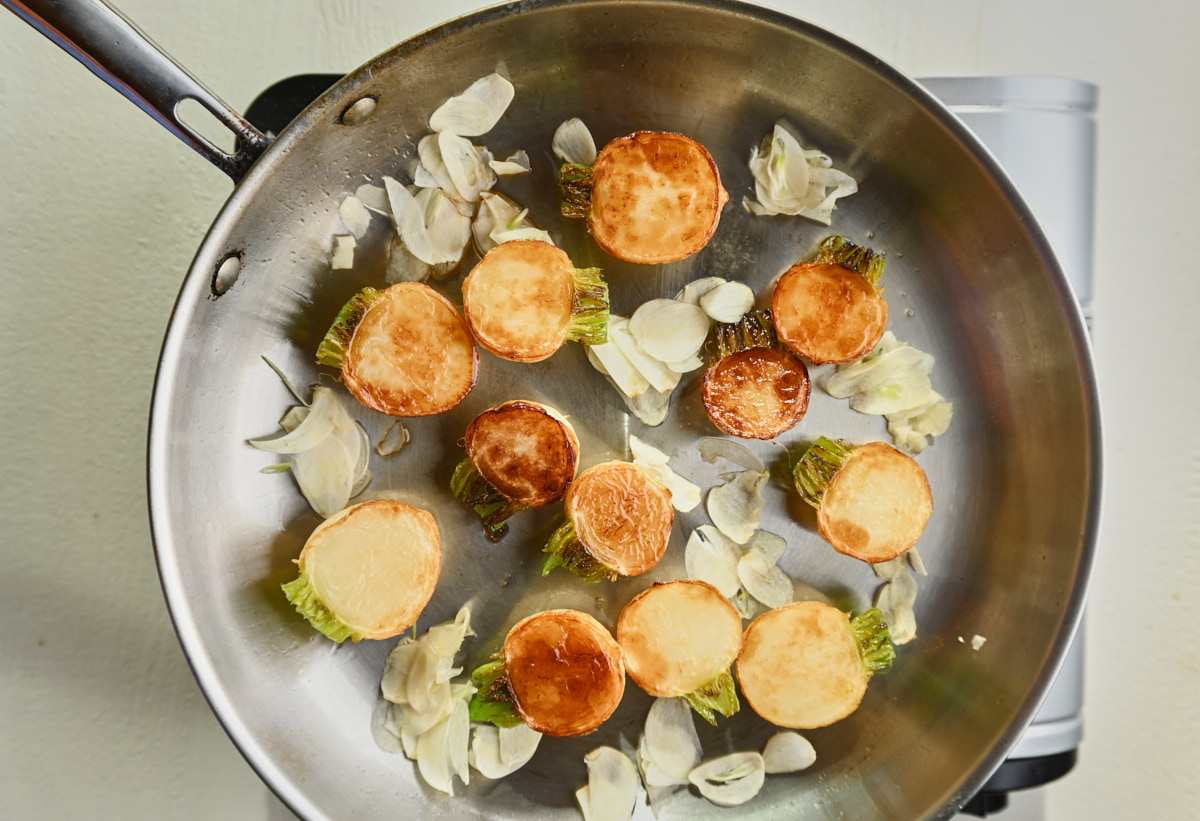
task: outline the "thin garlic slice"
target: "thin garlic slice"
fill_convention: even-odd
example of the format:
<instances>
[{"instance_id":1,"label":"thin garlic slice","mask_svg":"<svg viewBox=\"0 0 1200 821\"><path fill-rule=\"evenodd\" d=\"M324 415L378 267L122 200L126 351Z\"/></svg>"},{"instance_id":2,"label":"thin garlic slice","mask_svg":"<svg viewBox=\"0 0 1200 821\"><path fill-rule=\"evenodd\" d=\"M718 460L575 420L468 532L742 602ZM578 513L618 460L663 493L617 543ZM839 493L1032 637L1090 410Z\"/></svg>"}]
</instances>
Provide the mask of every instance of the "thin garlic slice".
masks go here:
<instances>
[{"instance_id":1,"label":"thin garlic slice","mask_svg":"<svg viewBox=\"0 0 1200 821\"><path fill-rule=\"evenodd\" d=\"M390 422L377 441L374 448L376 453L382 457L392 456L400 451L410 440L410 435L408 430L401 420L397 419Z\"/></svg>"},{"instance_id":2,"label":"thin garlic slice","mask_svg":"<svg viewBox=\"0 0 1200 821\"><path fill-rule=\"evenodd\" d=\"M466 203L478 203L482 191L488 190L495 184L496 176L489 166L485 154L468 140L450 132L440 132L437 137L439 150L448 176L453 184L453 188L447 188L446 191Z\"/></svg>"},{"instance_id":3,"label":"thin garlic slice","mask_svg":"<svg viewBox=\"0 0 1200 821\"><path fill-rule=\"evenodd\" d=\"M385 188L373 183L364 183L355 190L355 196L368 208L378 212L390 215L391 211Z\"/></svg>"},{"instance_id":4,"label":"thin garlic slice","mask_svg":"<svg viewBox=\"0 0 1200 821\"><path fill-rule=\"evenodd\" d=\"M735 323L741 320L755 304L755 296L753 290L743 282L729 281L720 284L700 297L698 305L714 321L722 323Z\"/></svg>"},{"instance_id":5,"label":"thin garlic slice","mask_svg":"<svg viewBox=\"0 0 1200 821\"><path fill-rule=\"evenodd\" d=\"M781 124L776 124L771 135L751 151L750 170L755 180L757 201L744 198L743 205L751 213L757 215L789 214L803 216L828 225L837 200L857 192L857 183L851 176L832 167L832 160L819 150L802 148L794 136Z\"/></svg>"},{"instance_id":6,"label":"thin garlic slice","mask_svg":"<svg viewBox=\"0 0 1200 821\"><path fill-rule=\"evenodd\" d=\"M272 437L249 440L249 444L260 450L281 454L291 454L312 448L329 436L333 428L335 414L343 410L337 400L332 389L324 386L313 386L311 406L298 412L292 408L280 423L286 429L283 434ZM299 420L299 424L289 429L283 422L291 423Z\"/></svg>"},{"instance_id":7,"label":"thin garlic slice","mask_svg":"<svg viewBox=\"0 0 1200 821\"><path fill-rule=\"evenodd\" d=\"M576 793L585 821L628 821L632 816L636 804L639 781L638 772L628 757L613 747L601 746L588 753L585 757L589 777L588 784Z\"/></svg>"},{"instance_id":8,"label":"thin garlic slice","mask_svg":"<svg viewBox=\"0 0 1200 821\"><path fill-rule=\"evenodd\" d=\"M886 580L876 591L873 600L873 606L880 609L888 626L893 645L902 645L913 641L917 636L917 625L914 607L918 591L918 585L906 566L908 561L903 555L887 562L873 564L872 568L879 577Z\"/></svg>"},{"instance_id":9,"label":"thin garlic slice","mask_svg":"<svg viewBox=\"0 0 1200 821\"><path fill-rule=\"evenodd\" d=\"M690 773L689 779L706 799L717 805L728 807L741 805L758 794L765 782L765 766L762 755L757 752L740 752L730 754L701 764Z\"/></svg>"},{"instance_id":10,"label":"thin garlic slice","mask_svg":"<svg viewBox=\"0 0 1200 821\"><path fill-rule=\"evenodd\" d=\"M339 206L338 213L347 230L357 239L361 239L368 229L371 218L371 213L360 199L352 194L344 198Z\"/></svg>"},{"instance_id":11,"label":"thin garlic slice","mask_svg":"<svg viewBox=\"0 0 1200 821\"><path fill-rule=\"evenodd\" d=\"M694 281L686 285L677 295L676 300L699 306L702 298L708 293L727 282L728 281L720 277L706 277Z\"/></svg>"},{"instance_id":12,"label":"thin garlic slice","mask_svg":"<svg viewBox=\"0 0 1200 821\"><path fill-rule=\"evenodd\" d=\"M701 760L702 748L695 726L692 709L683 698L660 698L655 700L649 711L639 749L639 757L645 757L644 775L647 786L663 787L688 784L688 776Z\"/></svg>"},{"instance_id":13,"label":"thin garlic slice","mask_svg":"<svg viewBox=\"0 0 1200 821\"><path fill-rule=\"evenodd\" d=\"M489 166L497 176L517 176L531 173L531 163L526 151L520 150L501 161L493 160L489 162Z\"/></svg>"},{"instance_id":14,"label":"thin garlic slice","mask_svg":"<svg viewBox=\"0 0 1200 821\"><path fill-rule=\"evenodd\" d=\"M746 592L768 608L772 609L791 603L794 597L792 580L777 565L787 545L782 537L763 531L756 531L749 543L749 548L739 560L737 571L739 580Z\"/></svg>"},{"instance_id":15,"label":"thin garlic slice","mask_svg":"<svg viewBox=\"0 0 1200 821\"><path fill-rule=\"evenodd\" d=\"M395 704L407 704L406 685L409 670L420 647L412 637L403 637L393 648L389 653L381 680L381 694L386 700Z\"/></svg>"},{"instance_id":16,"label":"thin garlic slice","mask_svg":"<svg viewBox=\"0 0 1200 821\"><path fill-rule=\"evenodd\" d=\"M448 132L464 137L480 136L490 131L504 114L515 96L515 89L510 81L495 72L477 80L461 93L447 100L433 112L429 120L430 128L436 132Z\"/></svg>"},{"instance_id":17,"label":"thin garlic slice","mask_svg":"<svg viewBox=\"0 0 1200 821\"><path fill-rule=\"evenodd\" d=\"M610 317L609 334L609 342L599 345L586 345L588 359L596 369L610 377L621 393L628 397L636 397L646 391L650 386L647 380L612 340L611 322L613 317Z\"/></svg>"},{"instance_id":18,"label":"thin garlic slice","mask_svg":"<svg viewBox=\"0 0 1200 821\"><path fill-rule=\"evenodd\" d=\"M687 373L696 370L704 365L704 360L698 353L688 358L677 362L670 362L665 364L668 368L678 374Z\"/></svg>"},{"instance_id":19,"label":"thin garlic slice","mask_svg":"<svg viewBox=\"0 0 1200 821\"><path fill-rule=\"evenodd\" d=\"M334 235L330 261L330 267L334 270L345 270L353 268L356 245L356 238L352 235Z\"/></svg>"},{"instance_id":20,"label":"thin garlic slice","mask_svg":"<svg viewBox=\"0 0 1200 821\"><path fill-rule=\"evenodd\" d=\"M583 165L591 165L596 161L597 151L593 137L583 121L578 118L572 118L562 123L556 130L553 136L551 145L554 154L567 163Z\"/></svg>"},{"instance_id":21,"label":"thin garlic slice","mask_svg":"<svg viewBox=\"0 0 1200 821\"><path fill-rule=\"evenodd\" d=\"M804 737L793 731L782 731L773 735L767 742L762 753L766 773L773 774L796 772L808 768L816 761L816 752L812 744Z\"/></svg>"},{"instance_id":22,"label":"thin garlic slice","mask_svg":"<svg viewBox=\"0 0 1200 821\"><path fill-rule=\"evenodd\" d=\"M649 355L637 342L630 329L630 320L616 316L609 319L609 338L644 377L650 385L660 392L667 392L673 390L680 380L680 374L670 369L664 362Z\"/></svg>"},{"instance_id":23,"label":"thin garlic slice","mask_svg":"<svg viewBox=\"0 0 1200 821\"><path fill-rule=\"evenodd\" d=\"M652 387L648 387L642 393L634 397L621 395L626 405L636 418L645 425L652 427L659 426L664 422L669 410L672 392L660 392Z\"/></svg>"},{"instance_id":24,"label":"thin garlic slice","mask_svg":"<svg viewBox=\"0 0 1200 821\"><path fill-rule=\"evenodd\" d=\"M415 759L422 777L430 787L453 796L452 778L453 774L449 748L454 742L451 737L453 728L452 716L448 715L431 729L419 734L417 741Z\"/></svg>"},{"instance_id":25,"label":"thin garlic slice","mask_svg":"<svg viewBox=\"0 0 1200 821\"><path fill-rule=\"evenodd\" d=\"M742 552L735 543L713 526L703 524L692 533L685 547L685 567L688 578L707 582L728 598L734 598L740 586L738 567Z\"/></svg>"},{"instance_id":26,"label":"thin garlic slice","mask_svg":"<svg viewBox=\"0 0 1200 821\"><path fill-rule=\"evenodd\" d=\"M767 474L748 470L735 473L730 481L712 488L708 494L706 507L709 517L719 530L737 544L744 546L758 528L765 502L761 492L768 478Z\"/></svg>"},{"instance_id":27,"label":"thin garlic slice","mask_svg":"<svg viewBox=\"0 0 1200 821\"><path fill-rule=\"evenodd\" d=\"M678 474L668 464L669 459L666 454L634 435L629 436L629 445L633 458L633 462L649 470L661 479L671 493L672 505L681 512L689 512L701 502L701 492L699 487Z\"/></svg>"},{"instance_id":28,"label":"thin garlic slice","mask_svg":"<svg viewBox=\"0 0 1200 821\"><path fill-rule=\"evenodd\" d=\"M668 299L655 299L644 303L635 310L629 321L629 331L643 351L662 362L678 362L693 356L703 347L711 326L711 320L699 306Z\"/></svg>"},{"instance_id":29,"label":"thin garlic slice","mask_svg":"<svg viewBox=\"0 0 1200 821\"><path fill-rule=\"evenodd\" d=\"M486 778L496 780L507 776L524 766L534 755L542 736L523 723L510 728L498 728L494 725L475 723L469 757L470 765Z\"/></svg>"},{"instance_id":30,"label":"thin garlic slice","mask_svg":"<svg viewBox=\"0 0 1200 821\"><path fill-rule=\"evenodd\" d=\"M712 437L706 437L698 442L698 449L703 460L714 465L719 458L725 459L747 470L766 473L766 466L756 454L744 445L731 439Z\"/></svg>"},{"instance_id":31,"label":"thin garlic slice","mask_svg":"<svg viewBox=\"0 0 1200 821\"><path fill-rule=\"evenodd\" d=\"M470 236L470 220L458 211L440 189L419 189L417 196L389 176L384 179L396 223L396 230L407 249L416 257L427 264L456 263L460 260Z\"/></svg>"}]
</instances>

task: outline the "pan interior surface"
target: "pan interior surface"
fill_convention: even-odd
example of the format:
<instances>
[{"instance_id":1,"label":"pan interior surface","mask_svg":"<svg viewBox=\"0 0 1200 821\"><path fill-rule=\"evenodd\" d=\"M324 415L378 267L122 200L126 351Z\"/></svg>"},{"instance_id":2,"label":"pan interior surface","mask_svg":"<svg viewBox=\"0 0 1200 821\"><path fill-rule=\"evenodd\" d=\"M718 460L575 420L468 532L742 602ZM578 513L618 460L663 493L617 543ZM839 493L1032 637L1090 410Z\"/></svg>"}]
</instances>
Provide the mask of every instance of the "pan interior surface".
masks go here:
<instances>
[{"instance_id":1,"label":"pan interior surface","mask_svg":"<svg viewBox=\"0 0 1200 821\"><path fill-rule=\"evenodd\" d=\"M216 221L185 281L163 351L151 422L150 483L153 531L164 588L182 642L206 695L233 739L272 788L302 817L577 818L573 791L587 780L583 757L597 745L635 746L651 700L630 682L618 712L592 736L545 740L528 766L498 783L475 778L452 798L427 788L408 759L377 744L379 680L391 641L332 646L296 614L278 588L296 576L293 561L318 521L289 476L260 473L275 460L245 442L271 433L294 400L261 358L270 359L298 386L335 380L313 362L316 346L345 301L363 286L381 286L381 264L331 272L328 252L343 196L386 175L407 183L429 113L477 78L498 70L516 86L514 104L483 141L497 157L528 150L533 172L497 183L582 267L602 267L619 315L705 275L746 281L763 300L777 277L834 232L888 253L885 289L896 337L935 355L934 388L955 403L950 430L917 457L933 486L934 514L918 547L930 575L918 579L918 640L899 648L893 669L873 679L861 708L843 722L805 734L817 748L817 764L802 773L769 777L761 795L737 810L721 809L684 790L664 807L666 818L946 818L977 789L1030 719L1059 662L1080 613L1098 515L1099 431L1085 336L1065 281L1027 210L965 130L910 81L853 47L805 24L752 7L712 2L520 3L462 18L404 43L343 80L291 125L240 185ZM516 621L542 609L576 607L613 628L621 608L651 582L682 576L686 536L708 519L702 506L677 518L668 553L651 575L588 586L561 572L540 577L540 547L562 518L559 505L523 513L497 546L447 488L465 430L474 416L511 398L543 402L568 415L581 442L581 467L628 456L627 437L634 433L669 453L675 470L707 489L727 467L701 462L696 441L717 434L700 405L701 370L684 376L664 426L645 428L573 343L539 364L519 364L481 352L478 383L462 404L441 416L405 421L412 441L393 458L372 457L372 493L388 492L434 513L445 550L439 586L418 624L422 631L470 604L476 636L465 644L467 670L485 661ZM653 266L622 263L600 252L580 224L560 218L551 137L562 120L583 118L599 144L639 129L678 131L699 140L714 156L730 198L711 244L685 261ZM882 417L859 415L815 387L807 417L775 443L748 444L773 468L761 527L788 539L783 569L846 607L867 608L878 581L868 566L836 553L817 536L814 519L787 485L787 460L818 436L889 441ZM859 192L838 202L831 228L798 217L753 217L741 205L754 194L749 152L782 119L858 180ZM697 722L706 757L761 747L775 730L744 708L716 729ZM217 297L212 272L232 253L243 261L236 283ZM476 258L470 248L461 268L433 286L461 306L461 280ZM374 113L351 127L340 114L363 95L376 98ZM353 405L374 443L392 420ZM830 371L812 368L814 386Z\"/></svg>"}]
</instances>

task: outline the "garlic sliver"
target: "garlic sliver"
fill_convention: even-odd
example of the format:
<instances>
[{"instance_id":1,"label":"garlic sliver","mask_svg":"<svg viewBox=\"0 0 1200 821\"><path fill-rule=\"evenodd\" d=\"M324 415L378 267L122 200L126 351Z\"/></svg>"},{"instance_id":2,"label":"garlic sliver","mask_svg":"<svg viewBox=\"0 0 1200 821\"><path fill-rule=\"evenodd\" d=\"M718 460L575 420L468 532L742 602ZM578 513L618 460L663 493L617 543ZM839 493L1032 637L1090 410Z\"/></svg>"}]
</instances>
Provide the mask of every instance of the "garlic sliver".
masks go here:
<instances>
[{"instance_id":1,"label":"garlic sliver","mask_svg":"<svg viewBox=\"0 0 1200 821\"><path fill-rule=\"evenodd\" d=\"M593 137L583 121L578 118L572 118L562 123L556 130L552 139L552 149L555 155L565 162L582 165L592 165L596 160L597 152Z\"/></svg>"},{"instance_id":2,"label":"garlic sliver","mask_svg":"<svg viewBox=\"0 0 1200 821\"><path fill-rule=\"evenodd\" d=\"M702 752L699 737L695 728L692 709L685 700L678 698L658 698L651 707L646 720L643 738L639 748L654 765L656 777L651 783L655 786L687 785L689 774L700 761Z\"/></svg>"},{"instance_id":3,"label":"garlic sliver","mask_svg":"<svg viewBox=\"0 0 1200 821\"><path fill-rule=\"evenodd\" d=\"M701 299L708 293L728 281L720 277L706 277L694 281L686 285L677 295L676 299L698 307Z\"/></svg>"},{"instance_id":4,"label":"garlic sliver","mask_svg":"<svg viewBox=\"0 0 1200 821\"><path fill-rule=\"evenodd\" d=\"M361 239L365 234L369 226L371 213L357 196L349 195L344 198L340 204L338 210L339 216L347 229L356 239Z\"/></svg>"},{"instance_id":5,"label":"garlic sliver","mask_svg":"<svg viewBox=\"0 0 1200 821\"><path fill-rule=\"evenodd\" d=\"M736 595L740 585L737 567L742 553L735 543L714 527L703 524L692 533L685 547L685 567L688 578L704 581L710 584L727 597L731 598Z\"/></svg>"},{"instance_id":6,"label":"garlic sliver","mask_svg":"<svg viewBox=\"0 0 1200 821\"><path fill-rule=\"evenodd\" d=\"M356 245L356 238L352 235L334 235L330 261L331 270L347 270L353 268Z\"/></svg>"},{"instance_id":7,"label":"garlic sliver","mask_svg":"<svg viewBox=\"0 0 1200 821\"><path fill-rule=\"evenodd\" d=\"M661 362L678 362L693 356L703 347L711 326L711 321L700 307L675 300L657 299L643 303L629 319L629 331L639 346L645 353Z\"/></svg>"},{"instance_id":8,"label":"garlic sliver","mask_svg":"<svg viewBox=\"0 0 1200 821\"><path fill-rule=\"evenodd\" d=\"M480 136L491 130L508 108L515 95L515 90L511 82L498 74L493 73L477 80L461 93L447 100L433 112L429 120L430 128L436 132L446 131L463 137Z\"/></svg>"},{"instance_id":9,"label":"garlic sliver","mask_svg":"<svg viewBox=\"0 0 1200 821\"><path fill-rule=\"evenodd\" d=\"M760 492L767 480L767 474L748 470L737 472L730 481L709 490L706 506L709 517L721 532L740 545L745 544L757 530L765 502Z\"/></svg>"},{"instance_id":10,"label":"garlic sliver","mask_svg":"<svg viewBox=\"0 0 1200 821\"><path fill-rule=\"evenodd\" d=\"M816 753L812 744L798 733L791 731L782 731L773 735L767 742L762 753L765 772L769 774L796 772L810 767L816 760Z\"/></svg>"},{"instance_id":11,"label":"garlic sliver","mask_svg":"<svg viewBox=\"0 0 1200 821\"><path fill-rule=\"evenodd\" d=\"M724 323L735 323L741 320L755 304L755 294L744 282L730 281L721 284L702 296L699 301L699 307L714 321Z\"/></svg>"},{"instance_id":12,"label":"garlic sliver","mask_svg":"<svg viewBox=\"0 0 1200 821\"><path fill-rule=\"evenodd\" d=\"M636 768L627 756L612 747L604 746L595 749L585 756L589 778L584 799L580 801L581 809L586 805L584 814L588 821L626 821L632 817L636 802L639 779Z\"/></svg>"},{"instance_id":13,"label":"garlic sliver","mask_svg":"<svg viewBox=\"0 0 1200 821\"><path fill-rule=\"evenodd\" d=\"M765 780L765 767L762 756L756 752L742 752L728 755L706 762L692 770L688 778L706 799L715 804L728 807L740 805L753 798L761 789Z\"/></svg>"}]
</instances>

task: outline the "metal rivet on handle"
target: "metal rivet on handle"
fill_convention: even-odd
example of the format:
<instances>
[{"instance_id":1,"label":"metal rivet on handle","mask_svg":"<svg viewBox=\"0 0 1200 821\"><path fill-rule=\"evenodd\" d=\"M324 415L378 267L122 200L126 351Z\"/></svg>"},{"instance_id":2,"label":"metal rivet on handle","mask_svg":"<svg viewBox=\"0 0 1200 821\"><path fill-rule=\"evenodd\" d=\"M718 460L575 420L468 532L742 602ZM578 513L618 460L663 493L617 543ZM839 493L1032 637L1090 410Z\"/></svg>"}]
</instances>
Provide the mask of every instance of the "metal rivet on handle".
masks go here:
<instances>
[{"instance_id":1,"label":"metal rivet on handle","mask_svg":"<svg viewBox=\"0 0 1200 821\"><path fill-rule=\"evenodd\" d=\"M376 97L366 96L349 105L343 112L340 119L341 123L348 126L356 126L362 123L373 114L376 108L377 102Z\"/></svg>"},{"instance_id":2,"label":"metal rivet on handle","mask_svg":"<svg viewBox=\"0 0 1200 821\"><path fill-rule=\"evenodd\" d=\"M226 293L236 282L240 274L242 266L241 253L234 253L225 257L216 267L212 278L211 289L214 297L219 297Z\"/></svg>"}]
</instances>

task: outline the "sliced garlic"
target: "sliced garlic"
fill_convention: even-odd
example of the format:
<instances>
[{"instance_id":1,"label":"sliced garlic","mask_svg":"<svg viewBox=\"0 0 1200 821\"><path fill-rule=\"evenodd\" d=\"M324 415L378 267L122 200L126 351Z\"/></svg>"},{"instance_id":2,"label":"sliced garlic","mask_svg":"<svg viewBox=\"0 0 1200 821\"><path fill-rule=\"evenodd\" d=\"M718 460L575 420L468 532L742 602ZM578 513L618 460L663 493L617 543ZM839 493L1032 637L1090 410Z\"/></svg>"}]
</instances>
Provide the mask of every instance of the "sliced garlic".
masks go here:
<instances>
[{"instance_id":1,"label":"sliced garlic","mask_svg":"<svg viewBox=\"0 0 1200 821\"><path fill-rule=\"evenodd\" d=\"M668 299L655 299L644 303L635 310L629 321L629 331L643 351L662 362L679 362L696 355L702 348L710 330L711 320L699 306Z\"/></svg>"},{"instance_id":2,"label":"sliced garlic","mask_svg":"<svg viewBox=\"0 0 1200 821\"><path fill-rule=\"evenodd\" d=\"M650 385L660 392L667 392L673 390L680 380L680 374L672 370L663 362L647 354L637 342L630 331L630 320L616 316L609 319L609 338L644 377Z\"/></svg>"},{"instance_id":3,"label":"sliced garlic","mask_svg":"<svg viewBox=\"0 0 1200 821\"><path fill-rule=\"evenodd\" d=\"M677 362L670 362L665 364L668 368L678 374L688 373L697 369L703 366L704 362L703 358L698 353L688 358Z\"/></svg>"},{"instance_id":4,"label":"sliced garlic","mask_svg":"<svg viewBox=\"0 0 1200 821\"><path fill-rule=\"evenodd\" d=\"M451 737L453 727L451 715L448 715L433 727L418 735L415 759L422 777L430 787L453 796L450 748L454 742Z\"/></svg>"},{"instance_id":5,"label":"sliced garlic","mask_svg":"<svg viewBox=\"0 0 1200 821\"><path fill-rule=\"evenodd\" d=\"M534 730L523 722L512 727L500 728L498 737L500 761L507 766L511 766L514 770L522 766L529 761L536 752L542 738L542 734Z\"/></svg>"},{"instance_id":6,"label":"sliced garlic","mask_svg":"<svg viewBox=\"0 0 1200 821\"><path fill-rule=\"evenodd\" d=\"M802 148L794 136L781 124L776 124L771 135L751 151L750 170L755 180L757 201L744 198L743 205L750 213L758 215L786 214L803 216L828 225L837 199L857 192L857 182L846 173L832 168L832 160L819 150Z\"/></svg>"},{"instance_id":7,"label":"sliced garlic","mask_svg":"<svg viewBox=\"0 0 1200 821\"><path fill-rule=\"evenodd\" d=\"M678 474L669 466L667 455L645 442L635 435L630 435L629 444L631 452L634 457L633 462L645 468L660 478L671 493L672 505L681 512L689 512L701 502L701 492L699 487Z\"/></svg>"},{"instance_id":8,"label":"sliced garlic","mask_svg":"<svg viewBox=\"0 0 1200 821\"><path fill-rule=\"evenodd\" d=\"M487 133L494 127L511 103L515 95L515 89L510 81L495 72L477 80L461 93L447 100L433 112L429 120L430 128L436 132L448 132L464 137L479 136Z\"/></svg>"},{"instance_id":9,"label":"sliced garlic","mask_svg":"<svg viewBox=\"0 0 1200 821\"><path fill-rule=\"evenodd\" d=\"M699 307L714 321L724 323L735 323L741 320L755 304L755 294L744 282L730 281L719 284L699 298Z\"/></svg>"},{"instance_id":10,"label":"sliced garlic","mask_svg":"<svg viewBox=\"0 0 1200 821\"><path fill-rule=\"evenodd\" d=\"M385 282L390 285L405 282L422 282L428 279L436 267L424 261L415 256L403 242L398 233L393 236L387 268L385 272Z\"/></svg>"},{"instance_id":11,"label":"sliced garlic","mask_svg":"<svg viewBox=\"0 0 1200 821\"><path fill-rule=\"evenodd\" d=\"M338 213L347 230L357 239L361 239L368 229L371 218L371 213L360 199L355 196L351 195L345 197L339 206Z\"/></svg>"},{"instance_id":12,"label":"sliced garlic","mask_svg":"<svg viewBox=\"0 0 1200 821\"><path fill-rule=\"evenodd\" d=\"M793 731L782 731L773 735L767 742L762 753L765 772L771 774L796 772L810 767L816 760L816 752L812 744L801 735Z\"/></svg>"},{"instance_id":13,"label":"sliced garlic","mask_svg":"<svg viewBox=\"0 0 1200 821\"><path fill-rule=\"evenodd\" d=\"M481 192L488 190L495 184L496 176L489 166L485 154L468 140L452 133L443 131L438 134L438 147L448 175L453 184L453 188L447 188L446 191L466 203L475 203L479 201Z\"/></svg>"},{"instance_id":14,"label":"sliced garlic","mask_svg":"<svg viewBox=\"0 0 1200 821\"><path fill-rule=\"evenodd\" d=\"M562 123L556 130L552 139L552 149L555 155L568 164L591 165L596 161L597 151L593 137L583 121L578 118L572 118Z\"/></svg>"},{"instance_id":15,"label":"sliced garlic","mask_svg":"<svg viewBox=\"0 0 1200 821\"><path fill-rule=\"evenodd\" d=\"M744 445L731 439L712 437L706 437L698 442L698 449L703 460L714 465L719 458L725 459L747 470L765 473L767 468L760 458Z\"/></svg>"},{"instance_id":16,"label":"sliced garlic","mask_svg":"<svg viewBox=\"0 0 1200 821\"><path fill-rule=\"evenodd\" d=\"M893 645L902 645L913 641L917 636L917 626L914 608L918 590L916 581L903 564L906 560L902 556L887 562L872 565L873 570L881 577L888 580L876 590L873 600L873 606L880 609L887 624Z\"/></svg>"},{"instance_id":17,"label":"sliced garlic","mask_svg":"<svg viewBox=\"0 0 1200 821\"><path fill-rule=\"evenodd\" d=\"M706 277L693 281L685 286L676 297L677 300L696 306L700 306L700 300L707 294L728 281L720 277Z\"/></svg>"},{"instance_id":18,"label":"sliced garlic","mask_svg":"<svg viewBox=\"0 0 1200 821\"><path fill-rule=\"evenodd\" d=\"M713 526L703 524L692 533L685 547L685 567L688 578L706 581L727 597L732 598L736 595L740 586L738 567L742 552L735 543Z\"/></svg>"},{"instance_id":19,"label":"sliced garlic","mask_svg":"<svg viewBox=\"0 0 1200 821\"><path fill-rule=\"evenodd\" d=\"M353 268L356 245L356 238L352 235L334 235L330 266L334 270L345 270Z\"/></svg>"},{"instance_id":20,"label":"sliced garlic","mask_svg":"<svg viewBox=\"0 0 1200 821\"><path fill-rule=\"evenodd\" d=\"M527 152L521 150L511 155L503 161L492 160L488 164L497 176L517 176L531 173L531 164Z\"/></svg>"},{"instance_id":21,"label":"sliced garlic","mask_svg":"<svg viewBox=\"0 0 1200 821\"><path fill-rule=\"evenodd\" d=\"M661 425L665 420L669 410L672 392L661 392L649 386L647 389L637 396L633 397L622 395L625 404L637 419L644 424L652 427Z\"/></svg>"},{"instance_id":22,"label":"sliced garlic","mask_svg":"<svg viewBox=\"0 0 1200 821\"><path fill-rule=\"evenodd\" d=\"M389 653L381 680L381 694L388 701L397 704L407 704L406 685L408 672L420 648L414 639L406 636L399 641Z\"/></svg>"},{"instance_id":23,"label":"sliced garlic","mask_svg":"<svg viewBox=\"0 0 1200 821\"><path fill-rule=\"evenodd\" d=\"M382 457L392 456L401 450L410 440L410 433L401 420L395 419L387 426L375 445L375 452Z\"/></svg>"},{"instance_id":24,"label":"sliced garlic","mask_svg":"<svg viewBox=\"0 0 1200 821\"><path fill-rule=\"evenodd\" d=\"M355 196L368 208L384 214L391 214L390 206L385 189L381 186L371 183L364 183L355 190Z\"/></svg>"},{"instance_id":25,"label":"sliced garlic","mask_svg":"<svg viewBox=\"0 0 1200 821\"><path fill-rule=\"evenodd\" d=\"M773 609L791 603L793 599L793 582L779 567L777 563L787 544L781 537L762 531L756 531L749 543L749 548L739 560L737 570L739 581L746 592L769 609Z\"/></svg>"},{"instance_id":26,"label":"sliced garlic","mask_svg":"<svg viewBox=\"0 0 1200 821\"><path fill-rule=\"evenodd\" d=\"M688 775L700 762L702 752L700 740L696 730L691 707L682 698L658 698L651 707L646 720L644 731L639 747L639 759L644 758L643 775L647 786L663 787L688 784Z\"/></svg>"},{"instance_id":27,"label":"sliced garlic","mask_svg":"<svg viewBox=\"0 0 1200 821\"><path fill-rule=\"evenodd\" d=\"M507 776L524 766L533 756L541 739L541 734L522 723L510 728L498 728L494 725L476 723L468 760L470 765L486 778L496 780Z\"/></svg>"},{"instance_id":28,"label":"sliced garlic","mask_svg":"<svg viewBox=\"0 0 1200 821\"><path fill-rule=\"evenodd\" d=\"M756 752L740 752L730 754L701 764L689 773L689 780L705 798L715 804L728 807L741 805L758 794L765 782L765 767L762 755Z\"/></svg>"},{"instance_id":29,"label":"sliced garlic","mask_svg":"<svg viewBox=\"0 0 1200 821\"><path fill-rule=\"evenodd\" d=\"M748 470L735 473L730 481L712 488L708 494L706 507L709 517L719 530L739 545L744 545L758 528L765 502L761 492L767 481L768 474Z\"/></svg>"},{"instance_id":30,"label":"sliced garlic","mask_svg":"<svg viewBox=\"0 0 1200 821\"><path fill-rule=\"evenodd\" d=\"M577 791L577 799L586 821L627 821L632 817L636 802L639 781L638 772L628 757L615 748L602 745L585 756L589 779L586 786Z\"/></svg>"},{"instance_id":31,"label":"sliced garlic","mask_svg":"<svg viewBox=\"0 0 1200 821\"><path fill-rule=\"evenodd\" d=\"M416 195L390 177L383 178L395 218L397 232L407 249L416 257L427 264L458 263L470 236L470 220L455 208L441 189L420 189Z\"/></svg>"},{"instance_id":32,"label":"sliced garlic","mask_svg":"<svg viewBox=\"0 0 1200 821\"><path fill-rule=\"evenodd\" d=\"M612 379L621 393L628 397L637 397L650 387L649 383L612 340L611 320L610 316L609 342L599 345L585 345L588 358L595 368Z\"/></svg>"}]
</instances>

